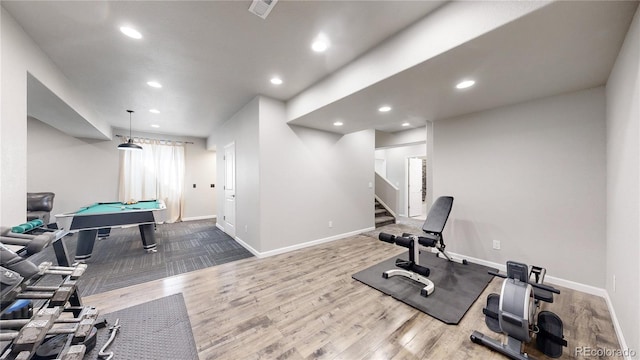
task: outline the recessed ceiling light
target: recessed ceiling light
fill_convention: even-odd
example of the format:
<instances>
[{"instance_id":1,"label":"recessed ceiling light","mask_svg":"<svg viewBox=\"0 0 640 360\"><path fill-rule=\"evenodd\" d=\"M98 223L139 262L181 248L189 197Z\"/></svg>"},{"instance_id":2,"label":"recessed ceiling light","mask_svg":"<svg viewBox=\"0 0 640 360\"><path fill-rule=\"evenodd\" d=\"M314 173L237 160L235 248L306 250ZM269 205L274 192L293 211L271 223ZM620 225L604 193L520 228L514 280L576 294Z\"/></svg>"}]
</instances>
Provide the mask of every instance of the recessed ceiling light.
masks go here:
<instances>
[{"instance_id":1,"label":"recessed ceiling light","mask_svg":"<svg viewBox=\"0 0 640 360\"><path fill-rule=\"evenodd\" d=\"M146 85L148 85L155 88L162 88L162 85L159 83L155 81L150 81L146 83L148 84Z\"/></svg>"},{"instance_id":2,"label":"recessed ceiling light","mask_svg":"<svg viewBox=\"0 0 640 360\"><path fill-rule=\"evenodd\" d=\"M382 106L377 110L380 112L389 112L392 108L390 106L384 105L386 106Z\"/></svg>"},{"instance_id":3,"label":"recessed ceiling light","mask_svg":"<svg viewBox=\"0 0 640 360\"><path fill-rule=\"evenodd\" d=\"M123 26L124 27L120 27L120 31L127 36L131 38L137 39L141 39L142 37L141 33L134 29L129 27Z\"/></svg>"},{"instance_id":4,"label":"recessed ceiling light","mask_svg":"<svg viewBox=\"0 0 640 360\"><path fill-rule=\"evenodd\" d=\"M463 89L468 88L474 85L476 81L472 80L464 80L456 85L456 88L459 89Z\"/></svg>"},{"instance_id":5,"label":"recessed ceiling light","mask_svg":"<svg viewBox=\"0 0 640 360\"><path fill-rule=\"evenodd\" d=\"M151 113L158 114L161 112L159 110L155 109L151 109L149 110Z\"/></svg>"},{"instance_id":6,"label":"recessed ceiling light","mask_svg":"<svg viewBox=\"0 0 640 360\"><path fill-rule=\"evenodd\" d=\"M155 128L159 128L160 126L156 124L151 124L151 127Z\"/></svg>"},{"instance_id":7,"label":"recessed ceiling light","mask_svg":"<svg viewBox=\"0 0 640 360\"><path fill-rule=\"evenodd\" d=\"M401 126L406 127L410 126L410 123L409 122L405 122L401 124Z\"/></svg>"},{"instance_id":8,"label":"recessed ceiling light","mask_svg":"<svg viewBox=\"0 0 640 360\"><path fill-rule=\"evenodd\" d=\"M271 78L270 82L275 85L281 85L283 82L283 80L278 77L275 77Z\"/></svg>"},{"instance_id":9,"label":"recessed ceiling light","mask_svg":"<svg viewBox=\"0 0 640 360\"><path fill-rule=\"evenodd\" d=\"M329 39L323 34L319 34L316 38L312 43L311 47L313 51L318 52L323 52L327 50L329 48L330 44Z\"/></svg>"},{"instance_id":10,"label":"recessed ceiling light","mask_svg":"<svg viewBox=\"0 0 640 360\"><path fill-rule=\"evenodd\" d=\"M339 121L336 121L332 124L335 126L343 126L343 122Z\"/></svg>"}]
</instances>

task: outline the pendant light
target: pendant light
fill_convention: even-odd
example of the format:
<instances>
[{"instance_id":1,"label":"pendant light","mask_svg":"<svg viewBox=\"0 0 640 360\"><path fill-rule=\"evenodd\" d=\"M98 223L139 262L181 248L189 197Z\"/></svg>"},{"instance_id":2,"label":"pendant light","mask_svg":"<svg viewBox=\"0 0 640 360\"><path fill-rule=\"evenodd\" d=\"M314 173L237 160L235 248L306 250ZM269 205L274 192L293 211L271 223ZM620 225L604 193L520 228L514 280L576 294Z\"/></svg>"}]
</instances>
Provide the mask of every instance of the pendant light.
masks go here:
<instances>
[{"instance_id":1,"label":"pendant light","mask_svg":"<svg viewBox=\"0 0 640 360\"><path fill-rule=\"evenodd\" d=\"M131 110L125 110L129 113L130 117L130 135L128 141L119 145L118 144L118 149L121 150L142 150L142 147L138 145L133 143L133 140L131 134L131 119L132 113L135 111Z\"/></svg>"}]
</instances>

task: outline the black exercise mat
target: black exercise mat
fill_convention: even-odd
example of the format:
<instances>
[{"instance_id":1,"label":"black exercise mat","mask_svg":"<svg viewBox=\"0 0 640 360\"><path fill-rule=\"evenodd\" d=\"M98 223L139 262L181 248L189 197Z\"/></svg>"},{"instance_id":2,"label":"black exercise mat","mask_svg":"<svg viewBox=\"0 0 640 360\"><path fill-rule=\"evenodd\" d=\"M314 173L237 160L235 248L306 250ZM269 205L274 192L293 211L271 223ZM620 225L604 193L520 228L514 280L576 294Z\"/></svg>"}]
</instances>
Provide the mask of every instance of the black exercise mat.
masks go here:
<instances>
[{"instance_id":1,"label":"black exercise mat","mask_svg":"<svg viewBox=\"0 0 640 360\"><path fill-rule=\"evenodd\" d=\"M113 228L108 238L96 240L92 257L87 261L88 269L78 281L81 296L86 296L201 269L254 256L251 253L217 227L215 220L199 220L165 224L158 224L156 232L157 252L148 254L143 249L138 226L123 228ZM28 259L37 264L47 260L57 264L52 245ZM70 258L74 258L78 233L64 238Z\"/></svg>"},{"instance_id":2,"label":"black exercise mat","mask_svg":"<svg viewBox=\"0 0 640 360\"><path fill-rule=\"evenodd\" d=\"M420 265L429 267L431 271L429 278L435 285L435 291L427 297L420 296L420 291L425 285L397 275L384 280L382 273L387 270L395 269L395 258L407 259L408 255L405 253L400 256L391 258L352 275L354 279L372 287L438 319L447 324L458 324L464 315L484 290L493 277L487 272L495 269L472 263L465 265L439 258L433 253L421 253L420 258Z\"/></svg>"},{"instance_id":3,"label":"black exercise mat","mask_svg":"<svg viewBox=\"0 0 640 360\"><path fill-rule=\"evenodd\" d=\"M114 352L114 359L121 360L166 359L179 359L183 360L198 359L198 354L183 296L179 293L104 315L100 314L99 319L105 318L111 326L118 319L121 326L113 342L104 352ZM84 359L98 359L99 351L109 338L109 327L98 330L96 347L85 355Z\"/></svg>"}]
</instances>

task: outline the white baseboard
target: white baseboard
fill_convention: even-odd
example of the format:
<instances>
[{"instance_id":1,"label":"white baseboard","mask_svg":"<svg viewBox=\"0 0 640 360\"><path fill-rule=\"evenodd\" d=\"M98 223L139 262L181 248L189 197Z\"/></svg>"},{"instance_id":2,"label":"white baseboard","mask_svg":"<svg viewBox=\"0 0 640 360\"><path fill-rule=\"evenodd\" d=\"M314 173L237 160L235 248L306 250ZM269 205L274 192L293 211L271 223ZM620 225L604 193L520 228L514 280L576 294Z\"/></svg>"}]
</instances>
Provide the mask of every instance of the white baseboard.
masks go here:
<instances>
[{"instance_id":1,"label":"white baseboard","mask_svg":"<svg viewBox=\"0 0 640 360\"><path fill-rule=\"evenodd\" d=\"M213 219L217 219L217 215L208 215L204 216L188 217L182 218L182 221L191 221L200 220Z\"/></svg>"},{"instance_id":2,"label":"white baseboard","mask_svg":"<svg viewBox=\"0 0 640 360\"><path fill-rule=\"evenodd\" d=\"M556 277L547 275L545 278L545 282L553 284L600 297L604 297L608 294L605 289L600 288ZM468 260L470 262L494 268L498 269L502 272L506 272L506 264L501 264L476 258L451 252L450 254L460 258Z\"/></svg>"},{"instance_id":3,"label":"white baseboard","mask_svg":"<svg viewBox=\"0 0 640 360\"><path fill-rule=\"evenodd\" d=\"M623 333L619 322L617 317L610 297L607 291L605 291L605 295L604 297L611 316L616 334L620 345L620 349L624 351L629 349L627 345L626 340ZM631 360L634 358L625 352L625 360Z\"/></svg>"},{"instance_id":4,"label":"white baseboard","mask_svg":"<svg viewBox=\"0 0 640 360\"><path fill-rule=\"evenodd\" d=\"M263 252L258 251L238 237L235 238L239 243L249 251L253 253L256 257L260 258L264 258L276 255L281 254L300 249L325 243L360 234L364 232L371 231L375 229L375 227L370 227L346 233L344 233L332 236L326 238L318 239L299 244L294 245L280 248Z\"/></svg>"},{"instance_id":5,"label":"white baseboard","mask_svg":"<svg viewBox=\"0 0 640 360\"><path fill-rule=\"evenodd\" d=\"M545 276L545 282L578 291L604 298L611 316L613 324L621 350L625 350L628 349L626 341L612 303L608 293L605 289L592 286L572 281L551 276ZM498 269L502 272L506 272L506 264L501 264L471 257L454 253L450 253L450 254L460 258L466 259L467 261L494 268ZM626 355L624 360L633 360L630 356Z\"/></svg>"},{"instance_id":6,"label":"white baseboard","mask_svg":"<svg viewBox=\"0 0 640 360\"><path fill-rule=\"evenodd\" d=\"M235 239L238 243L251 253L258 258L262 258L262 256L260 256L260 252L255 249L240 238L241 237L236 236Z\"/></svg>"}]
</instances>

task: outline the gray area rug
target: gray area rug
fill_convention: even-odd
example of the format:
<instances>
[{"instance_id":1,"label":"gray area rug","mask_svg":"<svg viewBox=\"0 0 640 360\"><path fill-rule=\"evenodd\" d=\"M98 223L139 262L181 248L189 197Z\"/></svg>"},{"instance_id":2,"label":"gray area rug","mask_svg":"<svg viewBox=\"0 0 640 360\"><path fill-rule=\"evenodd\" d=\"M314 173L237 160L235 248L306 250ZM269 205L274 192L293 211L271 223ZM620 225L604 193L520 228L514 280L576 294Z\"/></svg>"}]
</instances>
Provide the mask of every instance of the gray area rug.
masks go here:
<instances>
[{"instance_id":1,"label":"gray area rug","mask_svg":"<svg viewBox=\"0 0 640 360\"><path fill-rule=\"evenodd\" d=\"M431 271L428 278L435 284L435 291L427 297L421 297L420 290L425 286L406 277L394 276L387 279L382 278L382 273L387 270L395 269L395 258L407 259L409 255L405 253L399 256L391 258L354 274L353 278L417 309L448 324L458 324L468 310L484 290L493 277L487 272L495 269L472 263L464 265L439 258L434 253L421 253L420 258L420 265L429 267Z\"/></svg>"},{"instance_id":2,"label":"gray area rug","mask_svg":"<svg viewBox=\"0 0 640 360\"><path fill-rule=\"evenodd\" d=\"M113 325L116 319L119 319L120 328L113 342L104 352L114 352L114 359L122 360L127 359L135 360L152 359L178 359L183 360L198 359L198 354L192 331L186 306L182 294L175 294L111 313L99 316L99 319L105 318L109 325ZM89 353L85 355L84 359L98 359L99 351L109 338L109 328L98 329L96 347Z\"/></svg>"},{"instance_id":3,"label":"gray area rug","mask_svg":"<svg viewBox=\"0 0 640 360\"><path fill-rule=\"evenodd\" d=\"M251 253L222 231L216 227L215 220L192 221L158 225L155 234L157 245L157 252L147 254L143 249L138 227L113 228L108 238L96 240L91 259L87 260L88 269L79 280L79 288L82 296L86 296L205 268L253 256ZM37 264L47 260L56 263L53 247L49 246L45 250L30 257L31 261ZM70 258L74 258L78 233L64 238Z\"/></svg>"}]
</instances>

